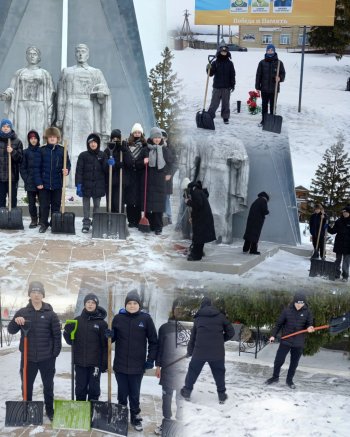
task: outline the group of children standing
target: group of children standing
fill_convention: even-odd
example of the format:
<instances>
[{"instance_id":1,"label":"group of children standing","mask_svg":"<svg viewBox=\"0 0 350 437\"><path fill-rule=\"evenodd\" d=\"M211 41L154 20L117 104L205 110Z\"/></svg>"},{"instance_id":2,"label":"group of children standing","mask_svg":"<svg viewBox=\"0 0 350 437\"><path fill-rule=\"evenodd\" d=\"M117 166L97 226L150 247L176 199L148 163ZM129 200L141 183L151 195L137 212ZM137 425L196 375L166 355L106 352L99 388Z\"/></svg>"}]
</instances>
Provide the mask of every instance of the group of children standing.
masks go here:
<instances>
[{"instance_id":1,"label":"group of children standing","mask_svg":"<svg viewBox=\"0 0 350 437\"><path fill-rule=\"evenodd\" d=\"M176 156L174 148L167 143L167 132L156 127L151 128L148 140L140 123L134 123L128 140L122 141L121 131L117 129L112 130L106 149L101 151L101 140L98 134L94 133L89 134L86 141L87 150L79 155L76 168L75 183L77 196L82 197L83 207L83 221L82 232L88 232L92 223L90 212L92 198L94 213L99 211L102 196L109 195L109 186L111 186L111 205L107 205L111 213L124 213L125 204L129 227L138 227L143 210L150 223L150 228L157 235L162 234L163 214L167 214L168 222L172 222L170 202L172 191L172 178L176 170ZM19 176L21 174L27 194L31 219L30 228L34 228L40 225L39 232L44 234L50 225L50 213L60 212L63 181L63 175L69 175L71 167L68 153L66 167L64 169L64 147L60 144L61 138L59 129L50 126L44 133L45 146L41 146L39 133L33 130L27 132L28 148L23 151L23 145L14 131L10 120L4 119L1 121L0 142L0 207L5 207L8 193L8 160L11 155L12 171L12 207L16 207ZM39 211L36 205L37 198L39 202ZM9 138L11 146L7 146ZM109 185L110 173L112 179ZM120 192L122 197L120 202Z\"/></svg>"}]
</instances>

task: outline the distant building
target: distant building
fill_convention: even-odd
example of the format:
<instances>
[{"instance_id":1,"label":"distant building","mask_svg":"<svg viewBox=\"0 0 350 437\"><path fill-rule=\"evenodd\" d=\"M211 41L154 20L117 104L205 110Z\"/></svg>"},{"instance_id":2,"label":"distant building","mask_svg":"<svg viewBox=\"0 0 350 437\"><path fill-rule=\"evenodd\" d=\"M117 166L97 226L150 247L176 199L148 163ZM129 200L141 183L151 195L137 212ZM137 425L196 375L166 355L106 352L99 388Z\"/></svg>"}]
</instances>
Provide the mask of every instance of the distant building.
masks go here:
<instances>
[{"instance_id":1,"label":"distant building","mask_svg":"<svg viewBox=\"0 0 350 437\"><path fill-rule=\"evenodd\" d=\"M309 213L309 195L310 191L306 188L300 185L300 186L295 187L295 191L297 203L299 221L304 223L307 219L308 221Z\"/></svg>"}]
</instances>

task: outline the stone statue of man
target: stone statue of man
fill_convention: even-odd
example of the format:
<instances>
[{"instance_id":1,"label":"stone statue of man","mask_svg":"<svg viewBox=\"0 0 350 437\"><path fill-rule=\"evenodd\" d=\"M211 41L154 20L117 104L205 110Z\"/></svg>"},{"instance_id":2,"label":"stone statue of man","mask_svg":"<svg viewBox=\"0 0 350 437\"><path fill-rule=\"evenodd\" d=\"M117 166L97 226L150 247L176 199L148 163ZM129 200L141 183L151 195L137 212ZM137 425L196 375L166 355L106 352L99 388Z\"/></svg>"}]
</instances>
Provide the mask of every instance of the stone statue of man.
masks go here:
<instances>
[{"instance_id":1,"label":"stone statue of man","mask_svg":"<svg viewBox=\"0 0 350 437\"><path fill-rule=\"evenodd\" d=\"M105 142L111 132L111 97L109 88L103 74L99 69L89 66L87 62L89 58L89 48L84 44L78 44L75 49L76 65L62 70L58 86L57 111L57 115L56 126L62 129L62 137L67 140L70 151L73 172L72 177L74 177L77 159L79 154L86 149L86 139L89 134L94 132L99 134Z\"/></svg>"},{"instance_id":2,"label":"stone statue of man","mask_svg":"<svg viewBox=\"0 0 350 437\"><path fill-rule=\"evenodd\" d=\"M24 142L27 138L27 134L29 130L36 130L41 136L46 128L50 126L53 120L54 112L54 104L55 90L53 81L49 72L40 67L41 53L38 47L27 47L26 53L26 57L28 64L25 68L19 69L14 75L8 88L0 95L1 100L5 100L5 106L4 110L5 116L13 122L14 128L19 138Z\"/></svg>"}]
</instances>

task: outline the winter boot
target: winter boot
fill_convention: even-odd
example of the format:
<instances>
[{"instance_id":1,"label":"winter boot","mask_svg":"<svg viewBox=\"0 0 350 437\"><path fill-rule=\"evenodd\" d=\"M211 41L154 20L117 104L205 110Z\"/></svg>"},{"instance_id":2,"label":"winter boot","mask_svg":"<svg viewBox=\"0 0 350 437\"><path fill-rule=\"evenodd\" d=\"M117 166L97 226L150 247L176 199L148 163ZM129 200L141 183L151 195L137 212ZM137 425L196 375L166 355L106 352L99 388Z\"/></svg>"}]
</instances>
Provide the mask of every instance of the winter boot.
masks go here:
<instances>
[{"instance_id":1,"label":"winter boot","mask_svg":"<svg viewBox=\"0 0 350 437\"><path fill-rule=\"evenodd\" d=\"M218 396L219 402L220 404L224 404L227 399L228 399L228 394L227 396L226 392L218 392Z\"/></svg>"},{"instance_id":2,"label":"winter boot","mask_svg":"<svg viewBox=\"0 0 350 437\"><path fill-rule=\"evenodd\" d=\"M296 387L294 383L292 382L294 381L286 381L286 385L287 384L289 388L294 389L296 389Z\"/></svg>"},{"instance_id":3,"label":"winter boot","mask_svg":"<svg viewBox=\"0 0 350 437\"><path fill-rule=\"evenodd\" d=\"M135 415L132 415L131 418L130 422L132 426L133 426L135 430L140 432L143 431L142 423L142 419L143 420L139 414Z\"/></svg>"},{"instance_id":4,"label":"winter boot","mask_svg":"<svg viewBox=\"0 0 350 437\"><path fill-rule=\"evenodd\" d=\"M32 215L31 220L31 222L29 226L30 229L36 228L38 225L38 219L37 217L33 217Z\"/></svg>"},{"instance_id":5,"label":"winter boot","mask_svg":"<svg viewBox=\"0 0 350 437\"><path fill-rule=\"evenodd\" d=\"M88 233L90 228L90 226L88 225L83 225L82 229L82 233Z\"/></svg>"},{"instance_id":6,"label":"winter boot","mask_svg":"<svg viewBox=\"0 0 350 437\"><path fill-rule=\"evenodd\" d=\"M190 401L191 391L185 387L183 387L180 391L181 396L187 401Z\"/></svg>"},{"instance_id":7,"label":"winter boot","mask_svg":"<svg viewBox=\"0 0 350 437\"><path fill-rule=\"evenodd\" d=\"M47 225L43 224L41 224L39 229L39 233L45 233L48 227Z\"/></svg>"},{"instance_id":8,"label":"winter boot","mask_svg":"<svg viewBox=\"0 0 350 437\"><path fill-rule=\"evenodd\" d=\"M279 382L279 378L277 377L272 377L268 379L265 382L265 384L269 385L274 383L278 383Z\"/></svg>"},{"instance_id":9,"label":"winter boot","mask_svg":"<svg viewBox=\"0 0 350 437\"><path fill-rule=\"evenodd\" d=\"M224 118L224 120L223 118L224 124L229 124L229 119L228 118Z\"/></svg>"}]
</instances>

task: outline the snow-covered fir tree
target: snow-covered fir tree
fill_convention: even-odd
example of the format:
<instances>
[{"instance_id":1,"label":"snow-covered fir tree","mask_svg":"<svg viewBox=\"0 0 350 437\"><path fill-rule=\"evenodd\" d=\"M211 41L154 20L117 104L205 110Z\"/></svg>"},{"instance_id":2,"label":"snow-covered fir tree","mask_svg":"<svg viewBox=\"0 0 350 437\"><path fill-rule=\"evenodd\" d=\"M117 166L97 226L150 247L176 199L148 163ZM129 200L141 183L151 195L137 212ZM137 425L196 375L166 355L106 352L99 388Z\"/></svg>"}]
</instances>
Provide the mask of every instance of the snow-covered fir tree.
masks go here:
<instances>
[{"instance_id":1,"label":"snow-covered fir tree","mask_svg":"<svg viewBox=\"0 0 350 437\"><path fill-rule=\"evenodd\" d=\"M323 161L318 167L315 173L315 177L312 181L310 189L310 199L315 203L321 202L324 206L327 212L333 217L337 216L343 207L350 203L350 159L344 151L344 137L338 136L337 142L328 149L326 151L323 156Z\"/></svg>"},{"instance_id":2,"label":"snow-covered fir tree","mask_svg":"<svg viewBox=\"0 0 350 437\"><path fill-rule=\"evenodd\" d=\"M154 111L158 126L167 131L169 136L173 133L180 114L180 108L181 100L179 90L181 83L172 69L172 60L174 56L169 48L167 46L161 54L162 58L161 62L151 69L148 80L150 85L151 94Z\"/></svg>"}]
</instances>

